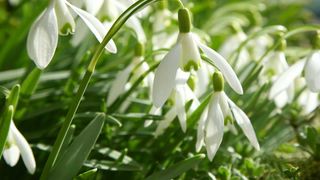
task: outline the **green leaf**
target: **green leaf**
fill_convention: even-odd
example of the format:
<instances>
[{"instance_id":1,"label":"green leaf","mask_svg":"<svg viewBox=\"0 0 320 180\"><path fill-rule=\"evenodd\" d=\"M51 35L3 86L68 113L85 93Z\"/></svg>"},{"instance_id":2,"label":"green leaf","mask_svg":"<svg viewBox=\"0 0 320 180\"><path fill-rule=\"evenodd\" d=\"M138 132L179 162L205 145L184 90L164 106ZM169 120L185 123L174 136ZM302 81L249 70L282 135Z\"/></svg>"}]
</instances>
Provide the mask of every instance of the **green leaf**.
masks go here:
<instances>
[{"instance_id":1,"label":"green leaf","mask_svg":"<svg viewBox=\"0 0 320 180\"><path fill-rule=\"evenodd\" d=\"M95 144L102 129L104 122L104 118L105 118L104 114L98 114L95 118L74 140L64 153L59 156L51 172L50 171L49 179L67 180L71 179L75 176L82 166L84 162L87 158L92 149Z\"/></svg>"},{"instance_id":2,"label":"green leaf","mask_svg":"<svg viewBox=\"0 0 320 180\"><path fill-rule=\"evenodd\" d=\"M126 114L113 114L112 116L118 119L131 120L163 120L163 117L158 115L147 114L143 113L130 113Z\"/></svg>"},{"instance_id":3,"label":"green leaf","mask_svg":"<svg viewBox=\"0 0 320 180\"><path fill-rule=\"evenodd\" d=\"M95 175L96 175L98 169L96 168L89 170L79 175L75 178L73 179L78 180L91 180L95 179Z\"/></svg>"},{"instance_id":4,"label":"green leaf","mask_svg":"<svg viewBox=\"0 0 320 180\"><path fill-rule=\"evenodd\" d=\"M92 168L97 168L102 170L117 171L140 171L142 170L142 166L130 157L126 155L126 151L124 152L120 152L116 150L107 147L105 148L101 148L97 150L101 155L106 156L114 160L115 161L105 160L90 160L85 163L85 166Z\"/></svg>"},{"instance_id":5,"label":"green leaf","mask_svg":"<svg viewBox=\"0 0 320 180\"><path fill-rule=\"evenodd\" d=\"M146 178L146 180L168 180L176 177L187 171L192 168L193 168L199 164L205 157L205 155L204 154L201 154L197 155L182 161L164 170L157 172Z\"/></svg>"},{"instance_id":6,"label":"green leaf","mask_svg":"<svg viewBox=\"0 0 320 180\"><path fill-rule=\"evenodd\" d=\"M101 170L116 171L141 171L142 169L142 167L134 164L121 164L117 162L113 161L103 160L90 160L85 163L85 166L92 168L97 168Z\"/></svg>"},{"instance_id":7,"label":"green leaf","mask_svg":"<svg viewBox=\"0 0 320 180\"><path fill-rule=\"evenodd\" d=\"M188 122L191 124L188 126L193 127L194 127L194 125L200 117L202 113L207 106L210 101L212 94L211 92L206 98L205 96L205 98L197 108L188 118L187 122Z\"/></svg>"},{"instance_id":8,"label":"green leaf","mask_svg":"<svg viewBox=\"0 0 320 180\"><path fill-rule=\"evenodd\" d=\"M10 92L7 102L7 107L11 105L13 106L13 111L15 111L17 105L19 100L20 86L19 84L16 84L12 89Z\"/></svg>"},{"instance_id":9,"label":"green leaf","mask_svg":"<svg viewBox=\"0 0 320 180\"><path fill-rule=\"evenodd\" d=\"M2 121L0 125L0 160L2 156L2 155L6 142L10 126L12 118L13 118L13 112L14 110L12 105L10 105L7 109L5 113L4 114L4 118L3 116Z\"/></svg>"},{"instance_id":10,"label":"green leaf","mask_svg":"<svg viewBox=\"0 0 320 180\"><path fill-rule=\"evenodd\" d=\"M39 79L42 73L42 71L40 69L36 68L35 67L23 82L21 86L21 95L22 95L26 97L30 97L34 92L38 84Z\"/></svg>"}]
</instances>

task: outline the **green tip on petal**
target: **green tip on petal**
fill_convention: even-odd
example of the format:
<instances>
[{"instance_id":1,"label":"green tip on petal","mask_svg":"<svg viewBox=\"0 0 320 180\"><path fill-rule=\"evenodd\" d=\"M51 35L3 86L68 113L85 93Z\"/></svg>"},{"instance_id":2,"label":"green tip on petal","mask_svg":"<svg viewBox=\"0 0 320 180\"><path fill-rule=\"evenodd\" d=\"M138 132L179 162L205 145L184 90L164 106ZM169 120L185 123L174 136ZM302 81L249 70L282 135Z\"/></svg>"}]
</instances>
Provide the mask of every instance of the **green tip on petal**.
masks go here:
<instances>
[{"instance_id":1,"label":"green tip on petal","mask_svg":"<svg viewBox=\"0 0 320 180\"><path fill-rule=\"evenodd\" d=\"M200 65L195 61L191 60L189 61L188 62L188 63L184 65L183 70L187 72L191 71L192 69L196 71L198 70Z\"/></svg>"},{"instance_id":2,"label":"green tip on petal","mask_svg":"<svg viewBox=\"0 0 320 180\"><path fill-rule=\"evenodd\" d=\"M183 9L180 9L178 13L179 29L181 33L186 33L190 32L191 28L191 19L189 10L185 8L181 8Z\"/></svg>"},{"instance_id":3,"label":"green tip on petal","mask_svg":"<svg viewBox=\"0 0 320 180\"><path fill-rule=\"evenodd\" d=\"M135 55L136 57L140 57L144 55L144 53L145 49L143 44L141 43L137 43L135 47Z\"/></svg>"},{"instance_id":4,"label":"green tip on petal","mask_svg":"<svg viewBox=\"0 0 320 180\"><path fill-rule=\"evenodd\" d=\"M196 77L192 75L192 77L191 75L187 82L188 85L191 89L192 90L194 91L197 83L197 81Z\"/></svg>"},{"instance_id":5,"label":"green tip on petal","mask_svg":"<svg viewBox=\"0 0 320 180\"><path fill-rule=\"evenodd\" d=\"M64 35L73 34L74 32L72 27L70 23L66 23L60 30L60 35Z\"/></svg>"},{"instance_id":6,"label":"green tip on petal","mask_svg":"<svg viewBox=\"0 0 320 180\"><path fill-rule=\"evenodd\" d=\"M215 92L220 92L224 90L224 79L221 73L219 72L214 72L213 77L212 75L213 83L213 87Z\"/></svg>"},{"instance_id":7,"label":"green tip on petal","mask_svg":"<svg viewBox=\"0 0 320 180\"><path fill-rule=\"evenodd\" d=\"M284 34L283 33L279 33L277 36L277 39L280 39L280 43L276 49L276 50L281 51L285 51L285 50L287 46L286 40L284 38Z\"/></svg>"}]
</instances>

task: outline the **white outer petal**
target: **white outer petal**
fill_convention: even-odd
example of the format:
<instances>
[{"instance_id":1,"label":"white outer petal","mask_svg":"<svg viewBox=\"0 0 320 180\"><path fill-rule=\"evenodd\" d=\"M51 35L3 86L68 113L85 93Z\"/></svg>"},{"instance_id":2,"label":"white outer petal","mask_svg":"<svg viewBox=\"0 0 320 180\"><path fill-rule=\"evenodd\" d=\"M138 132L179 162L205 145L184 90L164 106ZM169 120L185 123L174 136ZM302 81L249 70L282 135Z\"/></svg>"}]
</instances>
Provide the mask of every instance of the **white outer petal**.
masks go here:
<instances>
[{"instance_id":1,"label":"white outer petal","mask_svg":"<svg viewBox=\"0 0 320 180\"><path fill-rule=\"evenodd\" d=\"M222 141L224 132L224 118L221 109L219 105L219 101L221 94L219 93L215 93L217 94L214 94L210 103L209 108L208 114L206 122L206 126L205 145L206 147L209 160L212 161Z\"/></svg>"},{"instance_id":2,"label":"white outer petal","mask_svg":"<svg viewBox=\"0 0 320 180\"><path fill-rule=\"evenodd\" d=\"M175 118L177 114L176 115L176 110L173 108L171 108L166 114L164 120L160 121L158 125L154 134L155 137L157 137L163 133L165 129L167 129L171 123Z\"/></svg>"},{"instance_id":3,"label":"white outer petal","mask_svg":"<svg viewBox=\"0 0 320 180\"><path fill-rule=\"evenodd\" d=\"M319 92L320 90L320 51L315 51L317 52L313 52L307 61L305 67L305 77L308 88L313 92Z\"/></svg>"},{"instance_id":4,"label":"white outer petal","mask_svg":"<svg viewBox=\"0 0 320 180\"><path fill-rule=\"evenodd\" d=\"M172 49L164 58L160 63L155 73L153 87L153 92L152 96L153 102L155 107L159 108L163 105L170 95L176 83L176 79L177 71L179 66L179 62L181 50L181 45L177 44L177 45L172 48Z\"/></svg>"},{"instance_id":5,"label":"white outer petal","mask_svg":"<svg viewBox=\"0 0 320 180\"><path fill-rule=\"evenodd\" d=\"M187 126L187 124L186 119L187 121L186 113L185 109L186 97L183 87L183 85L177 85L176 87L175 98L175 102L174 107L175 105L176 113L177 113L181 128L183 132L186 132Z\"/></svg>"},{"instance_id":6,"label":"white outer petal","mask_svg":"<svg viewBox=\"0 0 320 180\"><path fill-rule=\"evenodd\" d=\"M301 94L298 99L298 103L299 103L303 110L302 114L307 115L313 111L319 106L320 102L319 103L318 93L311 92L309 89L305 89Z\"/></svg>"},{"instance_id":7,"label":"white outer petal","mask_svg":"<svg viewBox=\"0 0 320 180\"><path fill-rule=\"evenodd\" d=\"M131 72L132 70L132 66L129 65L126 69L117 73L116 78L112 83L108 94L107 102L107 106L109 106L122 94L126 91L126 89L125 87L128 80Z\"/></svg>"},{"instance_id":8,"label":"white outer petal","mask_svg":"<svg viewBox=\"0 0 320 180\"><path fill-rule=\"evenodd\" d=\"M212 60L221 72L230 86L231 86L231 88L239 94L243 94L243 90L240 81L230 65L228 63L222 56L210 48L203 44L199 42L198 41L198 45L204 53L205 54Z\"/></svg>"},{"instance_id":9,"label":"white outer petal","mask_svg":"<svg viewBox=\"0 0 320 180\"><path fill-rule=\"evenodd\" d=\"M146 36L142 26L139 21L139 19L134 16L133 16L131 17L130 17L126 23L126 25L134 30L137 36L138 41L142 43L145 43L146 41Z\"/></svg>"},{"instance_id":10,"label":"white outer petal","mask_svg":"<svg viewBox=\"0 0 320 180\"><path fill-rule=\"evenodd\" d=\"M85 3L84 1L86 8L86 9L90 14L95 15L96 15L101 8L104 2L104 0L93 0L95 1L89 0L85 0Z\"/></svg>"},{"instance_id":11,"label":"white outer petal","mask_svg":"<svg viewBox=\"0 0 320 180\"><path fill-rule=\"evenodd\" d=\"M73 46L77 46L80 45L83 40L88 36L89 32L88 28L86 28L86 25L82 20L78 19L76 21L76 28L75 32L72 37L70 41L70 42Z\"/></svg>"},{"instance_id":12,"label":"white outer petal","mask_svg":"<svg viewBox=\"0 0 320 180\"><path fill-rule=\"evenodd\" d=\"M197 133L196 150L196 152L199 152L204 144L205 128L206 121L208 113L208 108L206 108L203 112L198 122Z\"/></svg>"},{"instance_id":13,"label":"white outer petal","mask_svg":"<svg viewBox=\"0 0 320 180\"><path fill-rule=\"evenodd\" d=\"M31 148L28 143L24 137L18 130L15 126L13 122L12 121L10 128L11 132L12 130L12 135L18 148L19 148L23 161L29 173L32 174L35 172L36 168L36 164L34 156Z\"/></svg>"},{"instance_id":14,"label":"white outer petal","mask_svg":"<svg viewBox=\"0 0 320 180\"><path fill-rule=\"evenodd\" d=\"M79 8L78 8L67 2L66 3L75 13L79 15L79 17L83 20L90 30L95 36L100 43L101 43L103 39L107 33L107 29L110 29L108 28L107 28L96 18L92 15L85 11ZM111 53L117 53L117 48L113 40L110 40L108 44L107 44L105 48Z\"/></svg>"},{"instance_id":15,"label":"white outer petal","mask_svg":"<svg viewBox=\"0 0 320 180\"><path fill-rule=\"evenodd\" d=\"M256 150L260 150L260 147L255 133L252 125L249 119L245 113L235 104L227 97L225 98L228 98L231 108L232 111L234 115L234 117L237 123L240 127L244 133Z\"/></svg>"},{"instance_id":16,"label":"white outer petal","mask_svg":"<svg viewBox=\"0 0 320 180\"><path fill-rule=\"evenodd\" d=\"M305 64L305 60L301 60L299 61L293 65L282 74L281 74L278 78L273 84L270 91L269 95L269 99L273 99L276 96L281 92L287 89L290 85L294 83L294 79L295 79L300 76L303 70Z\"/></svg>"},{"instance_id":17,"label":"white outer petal","mask_svg":"<svg viewBox=\"0 0 320 180\"><path fill-rule=\"evenodd\" d=\"M37 19L33 24L30 29L27 40L27 51L30 58L31 58L40 70L46 68L52 59L56 50L58 41L58 27L56 15L53 7L51 6L44 10L44 11Z\"/></svg>"},{"instance_id":18,"label":"white outer petal","mask_svg":"<svg viewBox=\"0 0 320 180\"><path fill-rule=\"evenodd\" d=\"M10 145L10 147L6 149L4 149L3 154L4 159L7 164L12 167L16 165L18 161L20 156L20 152L18 147L16 145L12 136L12 132L9 130L8 136L7 139L7 143L11 144Z\"/></svg>"},{"instance_id":19,"label":"white outer petal","mask_svg":"<svg viewBox=\"0 0 320 180\"><path fill-rule=\"evenodd\" d=\"M152 106L149 112L149 114L158 115L160 115L161 111L161 108L157 108L154 106ZM146 127L150 126L153 122L153 120L146 120L144 124L144 127Z\"/></svg>"}]
</instances>

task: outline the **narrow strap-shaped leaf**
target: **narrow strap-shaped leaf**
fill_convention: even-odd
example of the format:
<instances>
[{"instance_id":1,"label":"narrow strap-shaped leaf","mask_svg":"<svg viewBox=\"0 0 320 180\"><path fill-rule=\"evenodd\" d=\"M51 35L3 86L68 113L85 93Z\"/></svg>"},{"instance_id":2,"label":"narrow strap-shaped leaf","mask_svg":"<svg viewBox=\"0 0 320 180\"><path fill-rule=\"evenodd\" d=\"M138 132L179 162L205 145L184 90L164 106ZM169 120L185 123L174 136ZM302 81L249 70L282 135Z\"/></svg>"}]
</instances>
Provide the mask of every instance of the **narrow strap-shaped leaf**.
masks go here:
<instances>
[{"instance_id":1,"label":"narrow strap-shaped leaf","mask_svg":"<svg viewBox=\"0 0 320 180\"><path fill-rule=\"evenodd\" d=\"M23 82L21 86L21 96L28 98L33 94L38 84L40 76L41 76L42 72L41 70L35 67L26 78Z\"/></svg>"},{"instance_id":2,"label":"narrow strap-shaped leaf","mask_svg":"<svg viewBox=\"0 0 320 180\"><path fill-rule=\"evenodd\" d=\"M66 151L61 154L58 158L51 172L50 171L49 179L53 179L66 180L72 179L78 172L87 158L92 149L96 142L104 124L104 120L105 116L102 114L98 114L95 118L74 140L66 150Z\"/></svg>"},{"instance_id":3,"label":"narrow strap-shaped leaf","mask_svg":"<svg viewBox=\"0 0 320 180\"><path fill-rule=\"evenodd\" d=\"M94 179L94 178L96 174L98 169L96 168L89 170L81 174L74 179L77 180L90 180Z\"/></svg>"},{"instance_id":4,"label":"narrow strap-shaped leaf","mask_svg":"<svg viewBox=\"0 0 320 180\"><path fill-rule=\"evenodd\" d=\"M199 164L205 157L205 155L204 154L201 154L197 155L182 161L164 170L157 172L146 178L146 180L168 180L176 177L187 171L192 168L193 168Z\"/></svg>"},{"instance_id":5,"label":"narrow strap-shaped leaf","mask_svg":"<svg viewBox=\"0 0 320 180\"><path fill-rule=\"evenodd\" d=\"M20 85L19 86L18 84L14 86L10 92L8 99L6 100L4 113L1 115L0 120L0 159L1 157L3 152L7 137L10 126L11 121L13 117L15 109L18 103L19 99Z\"/></svg>"},{"instance_id":6,"label":"narrow strap-shaped leaf","mask_svg":"<svg viewBox=\"0 0 320 180\"><path fill-rule=\"evenodd\" d=\"M2 118L2 122L0 126L0 160L2 156L2 155L6 142L10 126L11 120L13 117L13 107L11 104L6 110L4 114L4 117Z\"/></svg>"}]
</instances>

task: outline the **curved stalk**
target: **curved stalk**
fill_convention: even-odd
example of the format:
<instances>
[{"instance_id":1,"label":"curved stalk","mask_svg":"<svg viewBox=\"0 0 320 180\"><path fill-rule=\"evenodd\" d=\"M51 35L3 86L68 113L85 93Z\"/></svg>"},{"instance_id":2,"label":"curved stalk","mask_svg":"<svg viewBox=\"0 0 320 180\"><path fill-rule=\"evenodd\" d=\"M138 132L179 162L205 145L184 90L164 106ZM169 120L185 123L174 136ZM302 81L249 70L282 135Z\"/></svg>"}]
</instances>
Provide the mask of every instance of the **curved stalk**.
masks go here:
<instances>
[{"instance_id":1,"label":"curved stalk","mask_svg":"<svg viewBox=\"0 0 320 180\"><path fill-rule=\"evenodd\" d=\"M82 80L75 96L69 109L65 120L60 130L57 138L54 144L51 152L46 163L43 171L40 178L42 180L44 180L48 178L50 171L59 155L62 146L65 140L66 135L71 125L76 112L79 106L81 100L91 79L93 73L95 69L96 65L102 54L104 50L104 48L112 38L120 29L127 20L134 14L145 7L160 0L139 0L128 8L125 12L120 15L120 16L115 22L104 38L100 45L99 45L92 58L85 74Z\"/></svg>"}]
</instances>

